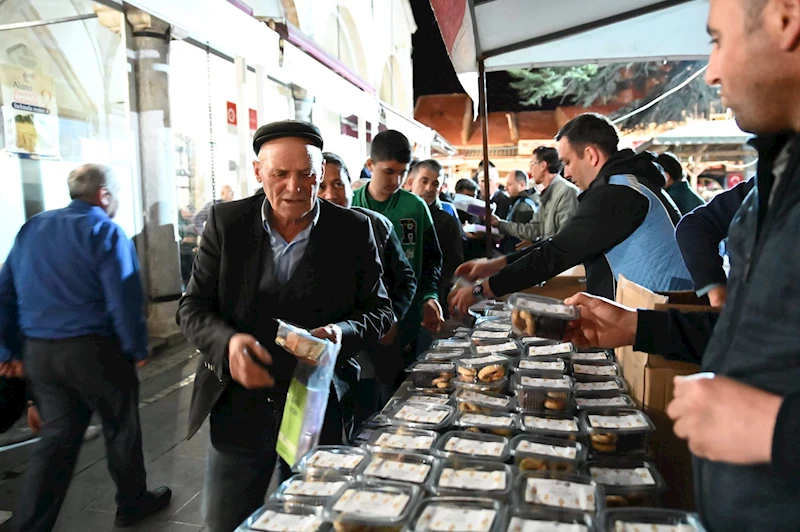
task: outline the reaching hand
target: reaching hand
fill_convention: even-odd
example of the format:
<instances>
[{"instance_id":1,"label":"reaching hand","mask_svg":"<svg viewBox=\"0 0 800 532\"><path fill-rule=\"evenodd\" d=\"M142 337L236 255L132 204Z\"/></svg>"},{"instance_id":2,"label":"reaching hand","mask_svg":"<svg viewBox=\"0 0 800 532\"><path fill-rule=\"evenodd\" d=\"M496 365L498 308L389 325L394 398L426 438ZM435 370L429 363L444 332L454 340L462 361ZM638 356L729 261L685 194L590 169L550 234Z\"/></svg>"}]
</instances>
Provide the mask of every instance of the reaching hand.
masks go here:
<instances>
[{"instance_id":1,"label":"reaching hand","mask_svg":"<svg viewBox=\"0 0 800 532\"><path fill-rule=\"evenodd\" d=\"M533 246L533 242L529 240L522 240L515 245L515 250L519 251L526 248Z\"/></svg>"},{"instance_id":2,"label":"reaching hand","mask_svg":"<svg viewBox=\"0 0 800 532\"><path fill-rule=\"evenodd\" d=\"M494 227L498 227L500 224L500 218L498 217L494 214L493 213L490 217L489 221L491 226Z\"/></svg>"},{"instance_id":3,"label":"reaching hand","mask_svg":"<svg viewBox=\"0 0 800 532\"><path fill-rule=\"evenodd\" d=\"M38 435L42 426L42 422L37 409L34 405L29 405L27 412L27 422L29 427L34 433Z\"/></svg>"},{"instance_id":4,"label":"reaching hand","mask_svg":"<svg viewBox=\"0 0 800 532\"><path fill-rule=\"evenodd\" d=\"M726 286L719 286L711 289L708 293L709 300L712 307L723 307L726 301Z\"/></svg>"},{"instance_id":5,"label":"reaching hand","mask_svg":"<svg viewBox=\"0 0 800 532\"><path fill-rule=\"evenodd\" d=\"M228 353L230 372L233 379L247 389L267 388L274 386L275 382L273 378L267 370L254 360L254 358L266 365L270 365L272 361L271 357L264 347L251 335L237 332L229 341Z\"/></svg>"},{"instance_id":6,"label":"reaching hand","mask_svg":"<svg viewBox=\"0 0 800 532\"><path fill-rule=\"evenodd\" d=\"M580 293L565 300L565 304L578 306L580 310L580 319L569 323L565 339L580 348L614 348L633 344L635 340L638 321L638 315L635 310L619 305L607 299Z\"/></svg>"},{"instance_id":7,"label":"reaching hand","mask_svg":"<svg viewBox=\"0 0 800 532\"><path fill-rule=\"evenodd\" d=\"M317 328L310 331L311 336L328 340L337 345L340 345L342 341L342 329L337 325L331 324L324 327Z\"/></svg>"},{"instance_id":8,"label":"reaching hand","mask_svg":"<svg viewBox=\"0 0 800 532\"><path fill-rule=\"evenodd\" d=\"M441 329L445 321L443 317L443 312L441 306L437 300L432 298L426 300L423 304L422 311L423 309L423 317L421 325L430 332L439 332Z\"/></svg>"},{"instance_id":9,"label":"reaching hand","mask_svg":"<svg viewBox=\"0 0 800 532\"><path fill-rule=\"evenodd\" d=\"M22 361L17 359L12 359L8 361L0 364L0 377L12 378L16 378L20 379L24 377L24 366Z\"/></svg>"},{"instance_id":10,"label":"reaching hand","mask_svg":"<svg viewBox=\"0 0 800 532\"><path fill-rule=\"evenodd\" d=\"M481 259L477 259L470 261L464 263L457 268L455 272L455 277L463 277L470 281L476 281L480 279L484 279L490 277L502 269L506 264L506 260L504 256L493 260Z\"/></svg>"}]
</instances>

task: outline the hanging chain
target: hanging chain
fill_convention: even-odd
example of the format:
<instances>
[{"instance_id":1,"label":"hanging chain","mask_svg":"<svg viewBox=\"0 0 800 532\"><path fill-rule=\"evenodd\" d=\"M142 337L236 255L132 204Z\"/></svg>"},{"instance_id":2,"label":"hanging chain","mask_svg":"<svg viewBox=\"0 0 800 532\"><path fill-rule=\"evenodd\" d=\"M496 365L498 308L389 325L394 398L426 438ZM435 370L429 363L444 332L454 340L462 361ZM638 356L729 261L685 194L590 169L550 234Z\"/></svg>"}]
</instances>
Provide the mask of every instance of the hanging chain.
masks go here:
<instances>
[{"instance_id":1,"label":"hanging chain","mask_svg":"<svg viewBox=\"0 0 800 532\"><path fill-rule=\"evenodd\" d=\"M208 112L209 134L210 163L211 165L211 176L212 206L216 200L215 181L215 147L213 123L213 109L211 83L210 49L207 43L206 50L207 83L208 97Z\"/></svg>"}]
</instances>

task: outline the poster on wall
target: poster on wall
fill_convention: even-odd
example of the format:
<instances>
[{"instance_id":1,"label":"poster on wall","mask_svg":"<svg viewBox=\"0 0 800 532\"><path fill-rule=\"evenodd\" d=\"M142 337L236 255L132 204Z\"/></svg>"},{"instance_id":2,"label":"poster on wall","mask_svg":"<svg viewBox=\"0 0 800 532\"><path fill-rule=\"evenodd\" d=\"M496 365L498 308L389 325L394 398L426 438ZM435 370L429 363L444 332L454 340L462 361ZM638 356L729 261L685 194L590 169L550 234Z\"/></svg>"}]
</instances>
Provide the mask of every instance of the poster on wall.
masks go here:
<instances>
[{"instance_id":1,"label":"poster on wall","mask_svg":"<svg viewBox=\"0 0 800 532\"><path fill-rule=\"evenodd\" d=\"M0 65L0 94L2 94L2 110L5 138L5 148L8 152L49 157L60 157L59 146L58 115L53 78L35 71L9 65Z\"/></svg>"}]
</instances>

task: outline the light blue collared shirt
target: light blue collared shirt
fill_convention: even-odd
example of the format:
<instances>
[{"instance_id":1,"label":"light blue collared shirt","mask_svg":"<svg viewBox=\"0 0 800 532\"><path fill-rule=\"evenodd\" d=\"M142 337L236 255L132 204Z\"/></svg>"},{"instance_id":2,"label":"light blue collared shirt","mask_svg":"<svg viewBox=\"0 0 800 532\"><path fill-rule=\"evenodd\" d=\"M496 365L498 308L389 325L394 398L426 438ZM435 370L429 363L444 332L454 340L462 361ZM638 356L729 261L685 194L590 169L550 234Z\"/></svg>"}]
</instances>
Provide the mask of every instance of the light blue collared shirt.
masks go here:
<instances>
[{"instance_id":1,"label":"light blue collared shirt","mask_svg":"<svg viewBox=\"0 0 800 532\"><path fill-rule=\"evenodd\" d=\"M264 228L269 236L274 261L276 280L281 284L288 282L302 260L309 242L310 234L319 219L319 202L317 201L312 211L312 221L307 228L297 234L293 240L287 243L279 233L272 231L269 222L269 214L271 207L269 202L265 197L262 207L262 219Z\"/></svg>"}]
</instances>

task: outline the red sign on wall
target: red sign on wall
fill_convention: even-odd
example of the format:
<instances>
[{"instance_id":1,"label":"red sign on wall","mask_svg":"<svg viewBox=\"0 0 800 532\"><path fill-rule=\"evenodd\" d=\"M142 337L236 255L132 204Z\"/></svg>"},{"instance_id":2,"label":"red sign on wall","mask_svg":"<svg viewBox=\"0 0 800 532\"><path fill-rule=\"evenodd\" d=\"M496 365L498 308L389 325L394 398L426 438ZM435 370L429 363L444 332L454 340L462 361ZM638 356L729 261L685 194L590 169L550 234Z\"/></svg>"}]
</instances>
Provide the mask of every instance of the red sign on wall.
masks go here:
<instances>
[{"instance_id":1,"label":"red sign on wall","mask_svg":"<svg viewBox=\"0 0 800 532\"><path fill-rule=\"evenodd\" d=\"M227 123L234 126L237 125L237 117L236 104L230 101L226 102L227 106Z\"/></svg>"},{"instance_id":2,"label":"red sign on wall","mask_svg":"<svg viewBox=\"0 0 800 532\"><path fill-rule=\"evenodd\" d=\"M727 188L732 188L744 180L744 175L741 173L729 173L727 176Z\"/></svg>"},{"instance_id":3,"label":"red sign on wall","mask_svg":"<svg viewBox=\"0 0 800 532\"><path fill-rule=\"evenodd\" d=\"M249 109L249 126L251 130L255 130L258 128L257 111L253 109Z\"/></svg>"}]
</instances>

